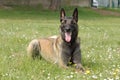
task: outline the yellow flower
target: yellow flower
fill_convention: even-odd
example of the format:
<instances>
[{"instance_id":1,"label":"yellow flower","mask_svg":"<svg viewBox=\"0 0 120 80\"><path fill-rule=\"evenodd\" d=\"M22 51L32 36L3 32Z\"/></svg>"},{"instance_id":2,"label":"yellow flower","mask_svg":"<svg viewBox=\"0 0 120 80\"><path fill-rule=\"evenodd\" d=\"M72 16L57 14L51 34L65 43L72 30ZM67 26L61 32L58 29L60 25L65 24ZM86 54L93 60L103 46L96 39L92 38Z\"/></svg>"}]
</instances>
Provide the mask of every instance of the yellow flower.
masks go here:
<instances>
[{"instance_id":1,"label":"yellow flower","mask_svg":"<svg viewBox=\"0 0 120 80\"><path fill-rule=\"evenodd\" d=\"M76 65L78 64L73 64L74 67L78 66Z\"/></svg>"},{"instance_id":2,"label":"yellow flower","mask_svg":"<svg viewBox=\"0 0 120 80\"><path fill-rule=\"evenodd\" d=\"M90 74L90 70L86 70L85 74Z\"/></svg>"},{"instance_id":3,"label":"yellow flower","mask_svg":"<svg viewBox=\"0 0 120 80\"><path fill-rule=\"evenodd\" d=\"M118 73L114 72L113 71L113 75L116 75Z\"/></svg>"},{"instance_id":4,"label":"yellow flower","mask_svg":"<svg viewBox=\"0 0 120 80\"><path fill-rule=\"evenodd\" d=\"M73 64L71 63L73 62L68 62L69 65Z\"/></svg>"},{"instance_id":5,"label":"yellow flower","mask_svg":"<svg viewBox=\"0 0 120 80\"><path fill-rule=\"evenodd\" d=\"M114 76L117 76L119 71L119 69L115 69L113 73Z\"/></svg>"},{"instance_id":6,"label":"yellow flower","mask_svg":"<svg viewBox=\"0 0 120 80\"><path fill-rule=\"evenodd\" d=\"M119 69L114 70L117 72L119 72Z\"/></svg>"}]
</instances>

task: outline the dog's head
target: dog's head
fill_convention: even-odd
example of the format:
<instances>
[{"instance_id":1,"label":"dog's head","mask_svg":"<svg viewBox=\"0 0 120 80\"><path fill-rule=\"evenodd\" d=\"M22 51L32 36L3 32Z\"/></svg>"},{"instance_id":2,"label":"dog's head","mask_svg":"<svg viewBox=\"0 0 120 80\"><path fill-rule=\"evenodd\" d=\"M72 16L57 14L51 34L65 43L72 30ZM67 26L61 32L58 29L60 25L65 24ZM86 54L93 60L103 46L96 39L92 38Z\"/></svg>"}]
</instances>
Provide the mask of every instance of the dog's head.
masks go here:
<instances>
[{"instance_id":1,"label":"dog's head","mask_svg":"<svg viewBox=\"0 0 120 80\"><path fill-rule=\"evenodd\" d=\"M64 41L68 43L71 43L75 41L77 37L78 33L78 24L77 26L78 18L78 12L77 8L74 9L73 14L71 17L66 17L66 15L64 9L62 8L60 12L60 19L61 25L60 26L61 36Z\"/></svg>"}]
</instances>

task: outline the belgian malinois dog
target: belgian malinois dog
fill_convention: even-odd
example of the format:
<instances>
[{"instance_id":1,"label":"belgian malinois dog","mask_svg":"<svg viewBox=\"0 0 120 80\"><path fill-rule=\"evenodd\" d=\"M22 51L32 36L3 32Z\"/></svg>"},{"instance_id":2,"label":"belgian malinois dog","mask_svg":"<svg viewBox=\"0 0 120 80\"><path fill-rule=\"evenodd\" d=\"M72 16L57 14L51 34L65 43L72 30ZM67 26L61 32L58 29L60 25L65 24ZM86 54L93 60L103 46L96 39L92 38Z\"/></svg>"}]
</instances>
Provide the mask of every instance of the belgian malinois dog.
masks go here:
<instances>
[{"instance_id":1,"label":"belgian malinois dog","mask_svg":"<svg viewBox=\"0 0 120 80\"><path fill-rule=\"evenodd\" d=\"M64 9L62 8L60 12L60 23L61 21L60 30L60 36L54 36L47 38L35 39L30 42L28 48L27 47L28 56L32 57L34 59L37 57L43 57L44 59L53 63L57 63L60 67L67 68L68 68L69 61L70 62L72 62L70 63L77 65L75 66L77 70L81 70L84 71L84 70L81 64L81 56L80 43L80 39L78 37L78 23L77 25L78 19L78 12L77 8L75 8L73 13L72 17L66 17L66 15Z\"/></svg>"}]
</instances>

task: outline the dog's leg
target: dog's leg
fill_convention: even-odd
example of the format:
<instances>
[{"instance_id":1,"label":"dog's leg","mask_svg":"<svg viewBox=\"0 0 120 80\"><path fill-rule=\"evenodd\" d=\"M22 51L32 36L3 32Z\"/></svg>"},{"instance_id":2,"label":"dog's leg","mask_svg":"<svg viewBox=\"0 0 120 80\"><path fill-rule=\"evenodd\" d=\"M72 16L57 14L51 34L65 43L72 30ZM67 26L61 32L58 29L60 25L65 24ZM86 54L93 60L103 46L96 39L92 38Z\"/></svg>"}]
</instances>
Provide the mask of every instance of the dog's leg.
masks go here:
<instances>
[{"instance_id":1,"label":"dog's leg","mask_svg":"<svg viewBox=\"0 0 120 80\"><path fill-rule=\"evenodd\" d=\"M76 69L83 71L81 72L84 72L84 69L81 63L81 51L78 46L73 54L72 58L73 60L73 62L76 66L75 65Z\"/></svg>"},{"instance_id":2,"label":"dog's leg","mask_svg":"<svg viewBox=\"0 0 120 80\"><path fill-rule=\"evenodd\" d=\"M68 68L68 63L70 60L70 55L67 54L65 49L61 51L63 52L60 54L59 61L59 66L64 68Z\"/></svg>"},{"instance_id":3,"label":"dog's leg","mask_svg":"<svg viewBox=\"0 0 120 80\"><path fill-rule=\"evenodd\" d=\"M66 69L68 69L68 67L66 63L64 62L63 61L60 57L58 65L60 65L58 66Z\"/></svg>"},{"instance_id":4,"label":"dog's leg","mask_svg":"<svg viewBox=\"0 0 120 80\"><path fill-rule=\"evenodd\" d=\"M39 42L36 38L35 40L32 40L29 44L27 48L27 50L28 56L33 58L34 59L37 57L41 58L40 57L40 47Z\"/></svg>"}]
</instances>

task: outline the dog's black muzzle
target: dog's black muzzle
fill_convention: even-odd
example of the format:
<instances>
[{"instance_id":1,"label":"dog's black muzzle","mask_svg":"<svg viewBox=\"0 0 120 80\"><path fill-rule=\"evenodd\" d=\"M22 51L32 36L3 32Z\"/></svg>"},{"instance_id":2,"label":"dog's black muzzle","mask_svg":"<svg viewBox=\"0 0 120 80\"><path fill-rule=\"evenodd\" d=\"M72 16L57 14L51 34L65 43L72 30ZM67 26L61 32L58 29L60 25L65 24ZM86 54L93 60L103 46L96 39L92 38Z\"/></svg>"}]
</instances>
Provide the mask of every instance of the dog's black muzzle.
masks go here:
<instances>
[{"instance_id":1,"label":"dog's black muzzle","mask_svg":"<svg viewBox=\"0 0 120 80\"><path fill-rule=\"evenodd\" d=\"M72 29L68 26L69 27L65 27L64 31L67 32L72 32Z\"/></svg>"}]
</instances>

